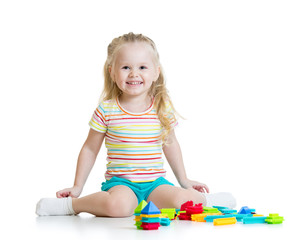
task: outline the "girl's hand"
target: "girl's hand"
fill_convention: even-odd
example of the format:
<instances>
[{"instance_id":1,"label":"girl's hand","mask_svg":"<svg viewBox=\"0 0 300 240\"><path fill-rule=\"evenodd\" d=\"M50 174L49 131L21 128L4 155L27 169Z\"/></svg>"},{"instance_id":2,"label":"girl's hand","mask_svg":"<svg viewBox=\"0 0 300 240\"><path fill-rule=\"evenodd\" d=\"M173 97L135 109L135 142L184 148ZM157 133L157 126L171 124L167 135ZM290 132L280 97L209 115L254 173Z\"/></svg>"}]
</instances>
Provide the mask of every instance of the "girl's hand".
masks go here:
<instances>
[{"instance_id":1,"label":"girl's hand","mask_svg":"<svg viewBox=\"0 0 300 240\"><path fill-rule=\"evenodd\" d=\"M57 198L62 198L69 197L69 196L73 198L78 198L80 195L82 191L82 188L77 186L73 186L72 188L66 188L57 192L56 194Z\"/></svg>"},{"instance_id":2,"label":"girl's hand","mask_svg":"<svg viewBox=\"0 0 300 240\"><path fill-rule=\"evenodd\" d=\"M201 183L196 181L188 180L190 179L187 179L180 181L180 185L184 188L186 189L191 188L192 188L200 192L204 193L206 193L204 192L209 193L209 189L206 184Z\"/></svg>"}]
</instances>

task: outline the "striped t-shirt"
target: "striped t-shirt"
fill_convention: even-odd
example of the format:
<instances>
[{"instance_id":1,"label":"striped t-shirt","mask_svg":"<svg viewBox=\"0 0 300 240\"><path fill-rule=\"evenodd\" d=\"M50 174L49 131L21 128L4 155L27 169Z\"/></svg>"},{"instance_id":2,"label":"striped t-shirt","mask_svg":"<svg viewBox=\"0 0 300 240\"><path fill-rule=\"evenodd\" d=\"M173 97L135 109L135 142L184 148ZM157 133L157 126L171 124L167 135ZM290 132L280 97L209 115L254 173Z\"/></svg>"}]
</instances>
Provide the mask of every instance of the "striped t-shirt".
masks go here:
<instances>
[{"instance_id":1,"label":"striped t-shirt","mask_svg":"<svg viewBox=\"0 0 300 240\"><path fill-rule=\"evenodd\" d=\"M127 179L133 182L148 182L153 181L160 177L163 177L167 174L163 167L162 148L162 141L160 137L162 132L162 127L155 110L153 102L149 108L144 113L132 113L122 108L118 100L116 99L101 102L95 111L89 124L92 129L99 132L106 133L105 139L105 143L107 150L107 170L105 174L106 181L110 179L114 176ZM166 113L171 122L171 126L174 127L178 124L173 112L170 103L167 103L168 112Z\"/></svg>"}]
</instances>

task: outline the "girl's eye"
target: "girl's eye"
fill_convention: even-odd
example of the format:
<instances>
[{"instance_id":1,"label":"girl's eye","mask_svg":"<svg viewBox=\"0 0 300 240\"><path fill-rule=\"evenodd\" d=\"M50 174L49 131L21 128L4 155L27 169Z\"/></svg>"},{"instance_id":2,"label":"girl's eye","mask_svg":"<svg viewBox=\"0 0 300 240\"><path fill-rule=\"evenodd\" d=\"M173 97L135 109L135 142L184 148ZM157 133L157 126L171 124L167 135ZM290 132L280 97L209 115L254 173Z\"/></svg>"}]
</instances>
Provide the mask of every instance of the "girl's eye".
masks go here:
<instances>
[{"instance_id":1,"label":"girl's eye","mask_svg":"<svg viewBox=\"0 0 300 240\"><path fill-rule=\"evenodd\" d=\"M143 70L146 69L148 68L145 66L142 66L139 68Z\"/></svg>"},{"instance_id":2,"label":"girl's eye","mask_svg":"<svg viewBox=\"0 0 300 240\"><path fill-rule=\"evenodd\" d=\"M128 66L123 66L125 67L123 67L121 68L127 70L130 69Z\"/></svg>"}]
</instances>

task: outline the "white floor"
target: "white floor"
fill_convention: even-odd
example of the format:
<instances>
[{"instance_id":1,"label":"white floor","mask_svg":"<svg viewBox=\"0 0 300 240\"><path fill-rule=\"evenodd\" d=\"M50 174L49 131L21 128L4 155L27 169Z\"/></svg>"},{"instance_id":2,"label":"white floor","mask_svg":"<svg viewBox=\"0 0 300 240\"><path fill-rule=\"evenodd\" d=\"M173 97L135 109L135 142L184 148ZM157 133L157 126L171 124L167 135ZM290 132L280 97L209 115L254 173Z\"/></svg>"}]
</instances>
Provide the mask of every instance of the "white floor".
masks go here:
<instances>
[{"instance_id":1,"label":"white floor","mask_svg":"<svg viewBox=\"0 0 300 240\"><path fill-rule=\"evenodd\" d=\"M227 238L234 239L283 239L291 232L297 231L295 219L285 215L286 221L280 225L256 224L258 225L244 225L238 222L236 225L220 226L213 226L212 224L187 221L173 220L170 226L165 227L161 226L158 230L149 231L137 230L134 224L133 216L128 218L101 218L86 214L81 214L77 216L45 217L37 217L32 214L31 216L26 215L3 217L6 223L3 228L5 236L10 236L5 239L17 239L30 237L30 239L102 239L106 237L110 239L141 239L145 240L149 239L153 240L166 239L199 239L202 237L213 239Z\"/></svg>"}]
</instances>

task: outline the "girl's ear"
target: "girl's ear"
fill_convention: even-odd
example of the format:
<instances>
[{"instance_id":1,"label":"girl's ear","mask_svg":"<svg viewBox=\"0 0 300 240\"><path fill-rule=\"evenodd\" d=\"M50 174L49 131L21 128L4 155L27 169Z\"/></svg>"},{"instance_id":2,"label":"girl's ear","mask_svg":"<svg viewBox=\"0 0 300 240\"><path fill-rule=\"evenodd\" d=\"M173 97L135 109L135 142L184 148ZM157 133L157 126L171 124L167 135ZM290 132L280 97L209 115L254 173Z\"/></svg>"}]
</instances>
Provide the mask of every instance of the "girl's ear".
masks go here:
<instances>
[{"instance_id":1,"label":"girl's ear","mask_svg":"<svg viewBox=\"0 0 300 240\"><path fill-rule=\"evenodd\" d=\"M111 79L114 81L113 75L112 72L112 66L109 66L108 69Z\"/></svg>"},{"instance_id":2,"label":"girl's ear","mask_svg":"<svg viewBox=\"0 0 300 240\"><path fill-rule=\"evenodd\" d=\"M157 70L157 74L155 82L156 81L157 81L160 75L161 70L159 66L158 66Z\"/></svg>"}]
</instances>

